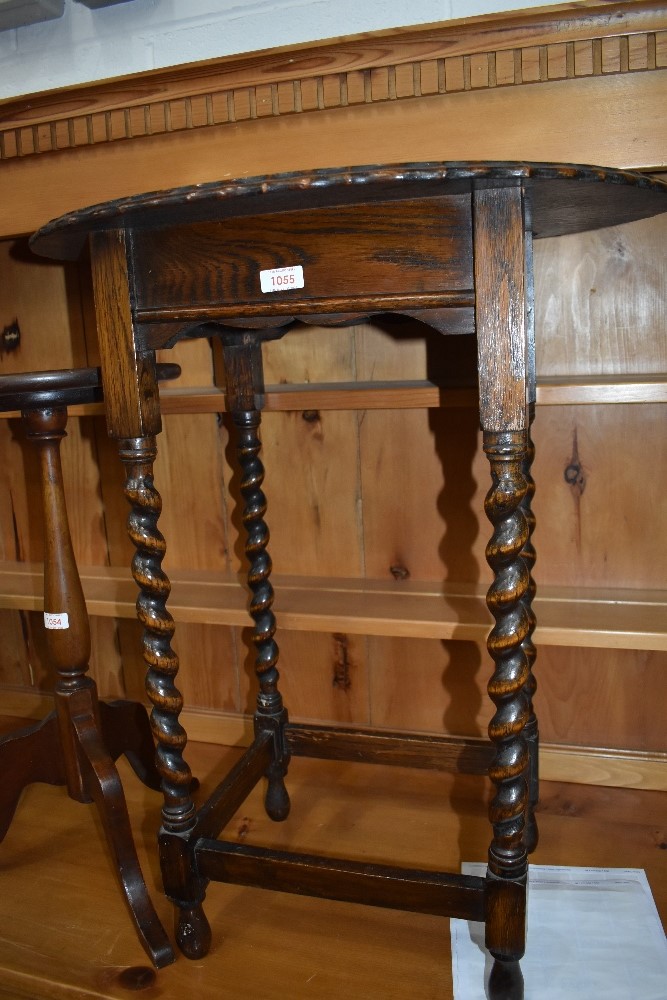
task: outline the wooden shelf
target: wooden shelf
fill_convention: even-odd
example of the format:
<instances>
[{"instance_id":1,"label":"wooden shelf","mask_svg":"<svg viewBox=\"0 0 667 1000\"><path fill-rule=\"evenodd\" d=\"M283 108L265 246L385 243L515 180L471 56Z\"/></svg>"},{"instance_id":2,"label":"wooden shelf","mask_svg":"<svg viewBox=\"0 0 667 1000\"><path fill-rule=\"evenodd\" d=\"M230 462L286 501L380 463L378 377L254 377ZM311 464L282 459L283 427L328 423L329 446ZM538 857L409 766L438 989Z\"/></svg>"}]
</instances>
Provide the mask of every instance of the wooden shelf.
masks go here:
<instances>
[{"instance_id":1,"label":"wooden shelf","mask_svg":"<svg viewBox=\"0 0 667 1000\"><path fill-rule=\"evenodd\" d=\"M477 389L471 386L449 386L425 380L324 383L266 386L264 410L269 411L450 408L476 405ZM632 403L667 403L667 374L627 376L589 376L585 377L551 376L537 380L537 405L576 405ZM161 407L164 414L218 413L226 410L225 391L214 386L172 387L160 389ZM105 411L102 403L72 406L69 411L72 416L102 415ZM0 418L17 418L18 412L3 412Z\"/></svg>"},{"instance_id":2,"label":"wooden shelf","mask_svg":"<svg viewBox=\"0 0 667 1000\"><path fill-rule=\"evenodd\" d=\"M582 377L554 376L539 378L537 386L537 405L564 405L638 403L667 403L667 374L649 374L629 376L588 376Z\"/></svg>"},{"instance_id":3,"label":"wooden shelf","mask_svg":"<svg viewBox=\"0 0 667 1000\"><path fill-rule=\"evenodd\" d=\"M485 604L484 587L465 584L276 576L272 578L276 592L275 612L280 628L300 631L339 632L363 635L485 641L492 621ZM535 640L543 645L652 650L667 650L667 591L555 588L542 588L534 604L538 622ZM234 626L249 626L246 589L236 577L207 571L191 572L178 571L172 578L172 591L168 606L176 622ZM137 589L126 568L97 567L80 569L89 614L107 617L134 618ZM42 574L38 564L0 563L0 608L42 610Z\"/></svg>"}]
</instances>

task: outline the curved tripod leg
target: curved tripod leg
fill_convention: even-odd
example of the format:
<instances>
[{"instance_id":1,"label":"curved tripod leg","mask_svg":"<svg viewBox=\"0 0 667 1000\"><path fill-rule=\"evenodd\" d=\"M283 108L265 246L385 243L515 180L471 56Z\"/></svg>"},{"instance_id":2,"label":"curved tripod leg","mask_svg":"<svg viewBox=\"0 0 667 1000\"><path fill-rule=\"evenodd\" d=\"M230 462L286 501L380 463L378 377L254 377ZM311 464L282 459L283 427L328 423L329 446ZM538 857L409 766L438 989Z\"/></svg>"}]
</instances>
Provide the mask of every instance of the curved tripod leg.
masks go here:
<instances>
[{"instance_id":1,"label":"curved tripod leg","mask_svg":"<svg viewBox=\"0 0 667 1000\"><path fill-rule=\"evenodd\" d=\"M155 761L155 748L148 713L145 707L138 702L121 700L110 702L100 702L99 706L104 744L112 760L116 760L124 754L138 778L146 786L157 791L161 791L161 779Z\"/></svg>"},{"instance_id":2,"label":"curved tripod leg","mask_svg":"<svg viewBox=\"0 0 667 1000\"><path fill-rule=\"evenodd\" d=\"M152 904L140 867L134 843L122 785L115 765L105 750L92 716L76 716L71 719L81 752L81 764L87 790L98 808L109 846L115 861L123 891L140 939L156 968L164 967L176 959L167 935Z\"/></svg>"},{"instance_id":3,"label":"curved tripod leg","mask_svg":"<svg viewBox=\"0 0 667 1000\"><path fill-rule=\"evenodd\" d=\"M2 778L0 785L0 843L5 838L24 788L32 783L41 782L56 785L66 785L66 777L60 747L57 716L52 712L42 721L8 734L0 739L0 771Z\"/></svg>"}]
</instances>

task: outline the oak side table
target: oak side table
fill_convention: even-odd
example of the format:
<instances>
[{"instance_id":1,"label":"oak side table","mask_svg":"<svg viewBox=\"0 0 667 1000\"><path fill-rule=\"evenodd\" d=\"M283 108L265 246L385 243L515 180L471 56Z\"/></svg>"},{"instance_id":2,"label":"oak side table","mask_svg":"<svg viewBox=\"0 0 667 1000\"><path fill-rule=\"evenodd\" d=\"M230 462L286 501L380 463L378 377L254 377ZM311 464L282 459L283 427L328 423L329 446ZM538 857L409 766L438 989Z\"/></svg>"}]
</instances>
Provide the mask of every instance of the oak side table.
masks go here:
<instances>
[{"instance_id":1,"label":"oak side table","mask_svg":"<svg viewBox=\"0 0 667 1000\"><path fill-rule=\"evenodd\" d=\"M220 182L127 198L76 212L48 224L32 238L33 250L49 257L75 259L88 244L91 257L109 434L117 439L125 469L139 618L144 624L144 652L164 804L159 841L165 891L177 906L177 940L185 955L198 959L210 948L210 929L201 905L210 879L486 922L486 944L494 959L489 988L491 997L521 997L528 858L537 841L534 811L538 795L537 724L533 708L533 528L530 430L535 394L531 240L615 225L667 211L667 186L639 174L584 166L531 163L424 163L335 169ZM261 341L286 334L296 321L338 326L382 312L415 316L444 335L477 336L480 418L492 478L485 508L493 529L486 553L493 577L486 601L495 622L487 640L494 667L487 689L495 707L487 746L451 737L431 737L290 723L279 692L273 604L258 431L262 401ZM187 737L178 720L183 701L174 683L178 662L170 642L175 627L165 605L170 585L161 567L165 543L157 527L161 501L151 478L161 417L154 354L184 337L220 337L225 364L227 401L237 432L258 683L254 742L202 807L196 810L190 795L190 771L182 756ZM291 806L284 781L291 754L488 772L495 789L489 813L493 830L485 878L416 870L271 850L219 840L220 831L261 778L268 778L265 805L270 818L284 820Z\"/></svg>"}]
</instances>

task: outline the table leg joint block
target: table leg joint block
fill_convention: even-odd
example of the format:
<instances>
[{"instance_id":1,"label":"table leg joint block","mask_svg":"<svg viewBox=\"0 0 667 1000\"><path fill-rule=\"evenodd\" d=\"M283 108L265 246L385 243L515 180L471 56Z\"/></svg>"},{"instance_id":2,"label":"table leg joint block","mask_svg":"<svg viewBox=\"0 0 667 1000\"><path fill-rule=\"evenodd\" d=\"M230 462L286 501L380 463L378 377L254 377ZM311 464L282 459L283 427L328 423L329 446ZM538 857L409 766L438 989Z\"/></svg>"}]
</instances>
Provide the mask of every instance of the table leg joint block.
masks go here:
<instances>
[{"instance_id":1,"label":"table leg joint block","mask_svg":"<svg viewBox=\"0 0 667 1000\"><path fill-rule=\"evenodd\" d=\"M485 906L486 946L494 958L506 962L517 962L523 955L525 950L527 874L526 870L513 878L502 878L488 871L485 882Z\"/></svg>"}]
</instances>

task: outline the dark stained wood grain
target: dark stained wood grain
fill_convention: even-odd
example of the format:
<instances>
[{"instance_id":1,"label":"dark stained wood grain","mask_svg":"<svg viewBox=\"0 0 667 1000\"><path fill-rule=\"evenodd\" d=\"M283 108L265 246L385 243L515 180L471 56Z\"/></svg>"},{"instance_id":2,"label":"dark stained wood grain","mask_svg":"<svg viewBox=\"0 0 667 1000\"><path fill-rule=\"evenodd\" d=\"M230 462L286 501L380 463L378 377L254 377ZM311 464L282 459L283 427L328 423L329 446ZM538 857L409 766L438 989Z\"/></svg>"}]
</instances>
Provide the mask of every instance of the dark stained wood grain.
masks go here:
<instances>
[{"instance_id":1,"label":"dark stained wood grain","mask_svg":"<svg viewBox=\"0 0 667 1000\"><path fill-rule=\"evenodd\" d=\"M491 744L482 738L465 740L455 737L441 737L419 736L415 734L382 732L369 730L336 728L290 723L286 728L285 738L288 748L295 756L354 761L363 760L367 762L400 766L452 771L474 774L486 774L493 752Z\"/></svg>"},{"instance_id":2,"label":"dark stained wood grain","mask_svg":"<svg viewBox=\"0 0 667 1000\"><path fill-rule=\"evenodd\" d=\"M221 841L204 841L198 846L197 855L202 874L211 879L296 893L444 916L456 915L471 920L483 920L485 903L485 879L476 876L451 875L312 856L258 848Z\"/></svg>"},{"instance_id":3,"label":"dark stained wood grain","mask_svg":"<svg viewBox=\"0 0 667 1000\"><path fill-rule=\"evenodd\" d=\"M525 427L528 399L530 369L526 317L528 304L525 279L524 194L520 184L499 187L485 186L474 192L475 283L476 291L476 326L478 355L480 422L485 430L513 430Z\"/></svg>"},{"instance_id":4,"label":"dark stained wood grain","mask_svg":"<svg viewBox=\"0 0 667 1000\"><path fill-rule=\"evenodd\" d=\"M460 292L472 289L472 244L468 193L417 201L401 201L400 210L388 213L383 205L339 206L331 210L298 211L234 221L206 222L135 232L134 243L136 308L139 316L147 322L154 311L166 306L175 311L185 307L191 313L200 305L213 317L216 305L244 306L260 302L274 314L279 304L299 312L292 302L339 296L344 287L346 298L380 298L384 295L442 293L443 289ZM305 288L264 293L260 290L260 270L302 265ZM187 239L187 253L182 252L183 239ZM341 311L322 307L319 312Z\"/></svg>"},{"instance_id":5,"label":"dark stained wood grain","mask_svg":"<svg viewBox=\"0 0 667 1000\"><path fill-rule=\"evenodd\" d=\"M161 425L158 391L153 354L146 356L135 352L134 333L129 296L129 281L125 234L121 231L96 233L92 241L92 272L96 306L97 326L105 394L108 408L108 432L116 437L131 438L160 433Z\"/></svg>"}]
</instances>

